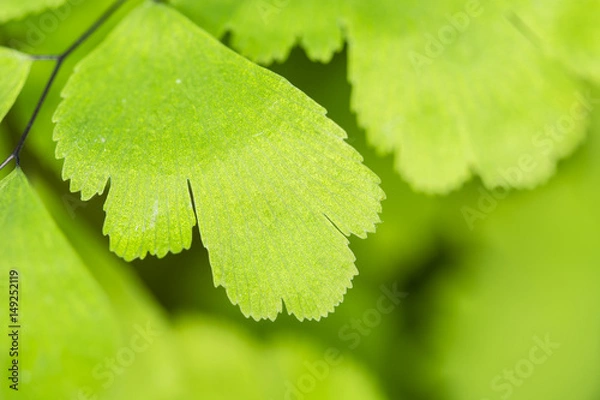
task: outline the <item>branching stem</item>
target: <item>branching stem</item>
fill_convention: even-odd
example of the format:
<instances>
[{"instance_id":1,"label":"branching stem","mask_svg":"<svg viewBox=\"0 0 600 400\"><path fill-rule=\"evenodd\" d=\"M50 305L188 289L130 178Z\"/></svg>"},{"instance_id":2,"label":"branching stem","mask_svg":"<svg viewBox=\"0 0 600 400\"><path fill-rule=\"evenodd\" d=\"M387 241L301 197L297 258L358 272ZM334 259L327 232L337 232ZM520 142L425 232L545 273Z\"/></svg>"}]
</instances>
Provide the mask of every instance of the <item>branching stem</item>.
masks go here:
<instances>
[{"instance_id":1,"label":"branching stem","mask_svg":"<svg viewBox=\"0 0 600 400\"><path fill-rule=\"evenodd\" d=\"M26 127L21 136L17 145L10 155L0 165L0 170L7 166L12 160L15 160L16 166L20 166L20 154L27 138L33 126L59 72L66 59L110 18L127 0L116 0L101 16L98 20L94 23L76 40L62 53L58 55L35 55L29 56L35 61L39 61L50 60L56 63L54 68L45 87L30 119Z\"/></svg>"}]
</instances>

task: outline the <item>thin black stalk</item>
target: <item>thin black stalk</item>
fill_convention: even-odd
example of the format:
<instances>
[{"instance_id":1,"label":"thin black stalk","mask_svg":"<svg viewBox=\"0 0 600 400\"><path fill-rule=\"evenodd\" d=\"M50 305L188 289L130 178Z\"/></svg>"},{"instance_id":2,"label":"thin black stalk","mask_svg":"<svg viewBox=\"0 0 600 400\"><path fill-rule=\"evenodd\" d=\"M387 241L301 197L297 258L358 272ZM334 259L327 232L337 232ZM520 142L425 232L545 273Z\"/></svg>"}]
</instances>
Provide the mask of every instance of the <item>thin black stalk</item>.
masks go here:
<instances>
[{"instance_id":1,"label":"thin black stalk","mask_svg":"<svg viewBox=\"0 0 600 400\"><path fill-rule=\"evenodd\" d=\"M128 0L117 0L101 15L99 19L95 22L76 40L65 51L58 55L32 55L31 58L35 61L42 60L48 60L55 61L55 66L43 91L41 96L27 125L21 136L17 145L10 155L0 165L0 170L7 166L12 160L15 160L16 166L20 167L20 154L34 124L58 74L66 59L70 55L91 36Z\"/></svg>"}]
</instances>

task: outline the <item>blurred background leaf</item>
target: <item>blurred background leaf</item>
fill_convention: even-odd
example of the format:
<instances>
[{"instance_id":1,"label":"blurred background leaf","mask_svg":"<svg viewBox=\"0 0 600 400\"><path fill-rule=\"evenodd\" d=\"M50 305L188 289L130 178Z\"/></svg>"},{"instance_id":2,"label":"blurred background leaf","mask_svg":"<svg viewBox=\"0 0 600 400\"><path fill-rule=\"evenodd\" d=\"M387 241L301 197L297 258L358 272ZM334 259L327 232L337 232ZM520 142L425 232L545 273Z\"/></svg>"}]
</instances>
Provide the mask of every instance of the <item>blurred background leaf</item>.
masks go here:
<instances>
[{"instance_id":1,"label":"blurred background leaf","mask_svg":"<svg viewBox=\"0 0 600 400\"><path fill-rule=\"evenodd\" d=\"M1 398L15 398L38 399L51 391L57 398L71 398L76 396L80 387L98 388L98 383L92 378L92 371L104 358L117 351L118 337L115 316L109 306L108 298L91 276L81 260L52 220L20 169L16 169L0 182L0 273L2 277L0 288L7 296L6 318L6 333L0 337L0 346L7 350L0 353L0 363L5 366L5 382L0 388Z\"/></svg>"}]
</instances>

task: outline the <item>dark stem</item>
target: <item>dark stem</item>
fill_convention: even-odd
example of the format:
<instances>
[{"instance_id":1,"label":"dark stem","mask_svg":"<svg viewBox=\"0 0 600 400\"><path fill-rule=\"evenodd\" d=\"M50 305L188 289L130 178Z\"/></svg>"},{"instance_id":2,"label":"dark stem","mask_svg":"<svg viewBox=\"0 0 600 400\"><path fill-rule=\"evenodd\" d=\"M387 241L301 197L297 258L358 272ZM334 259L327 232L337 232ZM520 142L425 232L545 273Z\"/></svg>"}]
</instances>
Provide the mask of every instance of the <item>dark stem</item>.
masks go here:
<instances>
[{"instance_id":1,"label":"dark stem","mask_svg":"<svg viewBox=\"0 0 600 400\"><path fill-rule=\"evenodd\" d=\"M83 43L109 19L127 0L118 0L113 3L97 21L82 35L65 51L58 57L63 60L67 57Z\"/></svg>"},{"instance_id":2,"label":"dark stem","mask_svg":"<svg viewBox=\"0 0 600 400\"><path fill-rule=\"evenodd\" d=\"M20 154L27 138L33 126L59 72L67 57L77 49L81 45L107 21L127 0L117 0L111 5L91 27L87 30L70 46L62 53L58 55L34 55L30 57L34 60L54 60L56 64L28 123L20 138L19 142L13 151L0 165L0 171L14 159L17 167L20 165Z\"/></svg>"}]
</instances>

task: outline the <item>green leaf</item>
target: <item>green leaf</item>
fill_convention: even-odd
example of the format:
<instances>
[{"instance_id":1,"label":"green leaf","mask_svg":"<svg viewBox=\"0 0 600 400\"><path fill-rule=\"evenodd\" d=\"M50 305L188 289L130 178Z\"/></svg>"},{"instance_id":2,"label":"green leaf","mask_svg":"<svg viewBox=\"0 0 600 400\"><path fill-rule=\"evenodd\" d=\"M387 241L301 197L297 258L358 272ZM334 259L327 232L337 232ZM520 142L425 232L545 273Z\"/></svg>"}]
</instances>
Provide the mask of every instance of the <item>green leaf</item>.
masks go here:
<instances>
[{"instance_id":1,"label":"green leaf","mask_svg":"<svg viewBox=\"0 0 600 400\"><path fill-rule=\"evenodd\" d=\"M363 130L358 127L355 114L349 109L347 101L350 97L351 87L345 76L347 64L345 55L336 55L329 64L312 63L302 51L294 51L292 55L285 63L273 66L272 70L288 79L304 91L313 99L326 108L330 117L347 131L349 137L348 141L364 158L364 163L382 179L382 188L386 194L385 206L380 216L384 223L377 227L376 237L372 240L351 240L351 247L358 260L356 264L364 278L381 281L385 276L397 279L412 273L420 266L419 260L429 258L434 246L439 239L438 232L438 204L441 199L414 192L393 170L391 157L382 157L366 144Z\"/></svg>"},{"instance_id":2,"label":"green leaf","mask_svg":"<svg viewBox=\"0 0 600 400\"><path fill-rule=\"evenodd\" d=\"M274 360L275 368L282 375L279 381L278 389L284 393L283 399L303 396L307 400L325 400L336 399L359 400L384 400L389 399L378 385L378 381L365 366L358 363L353 359L352 354L347 354L343 348L336 347L320 348L310 341L297 334L288 333L276 336L272 341L270 354ZM405 397L397 393L393 399L401 400ZM311 384L314 379L316 385ZM281 398L280 395L273 398Z\"/></svg>"},{"instance_id":3,"label":"green leaf","mask_svg":"<svg viewBox=\"0 0 600 400\"><path fill-rule=\"evenodd\" d=\"M123 346L131 348L135 353L135 361L130 365L126 362L118 361L119 373L114 383L79 398L90 399L97 395L99 400L115 400L139 398L150 400L177 400L182 398L177 395L182 389L180 365L170 333L171 327L164 311L144 285L134 270L134 266L125 262L108 250L101 234L90 225L85 211L92 208L81 202L72 194L64 194L63 187L52 189L46 180L36 180L35 188L59 226L109 299L121 331ZM144 336L139 340L139 332L145 332ZM104 364L105 369L100 372L106 372L110 367ZM138 337L133 346L131 341Z\"/></svg>"},{"instance_id":4,"label":"green leaf","mask_svg":"<svg viewBox=\"0 0 600 400\"><path fill-rule=\"evenodd\" d=\"M429 314L434 315L427 341L433 344L440 374L445 380L449 399L475 399L509 397L515 400L529 400L594 399L598 392L596 372L600 366L600 353L597 349L600 332L600 254L597 247L600 234L600 191L597 183L600 172L600 113L594 113L594 128L590 133L590 142L568 162L548 185L533 192L516 193L499 201L497 206L478 227L479 245L461 262L444 270L429 291L435 301ZM553 345L540 347L539 342L546 342L546 337ZM471 201L477 203L478 193ZM516 380L511 382L511 373Z\"/></svg>"},{"instance_id":5,"label":"green leaf","mask_svg":"<svg viewBox=\"0 0 600 400\"><path fill-rule=\"evenodd\" d=\"M561 117L570 117L571 108L579 103L575 92L582 89L564 70L545 59L531 45L504 17L504 7L490 3L473 10L465 8L465 1L446 1L434 9L423 3L412 2L394 7L365 8L355 14L349 28L351 41L356 49L350 53L350 77L354 84L353 107L359 111L361 123L368 129L372 143L378 148L396 153L396 168L416 189L436 193L444 193L461 186L473 173L477 173L488 187L505 186L520 188L531 188L553 176L556 160L569 154L584 137L588 115L575 119L561 131L557 126ZM457 32L448 17L456 19L464 17L464 32ZM453 32L453 39L443 44L439 38L440 32ZM388 27L373 33L371 27L376 25ZM437 50L427 50L431 46L437 46Z\"/></svg>"},{"instance_id":6,"label":"green leaf","mask_svg":"<svg viewBox=\"0 0 600 400\"><path fill-rule=\"evenodd\" d=\"M32 61L31 58L17 51L0 47L0 122L4 118L14 103L24 85L30 70Z\"/></svg>"},{"instance_id":7,"label":"green leaf","mask_svg":"<svg viewBox=\"0 0 600 400\"><path fill-rule=\"evenodd\" d=\"M238 0L208 0L200 2L194 2L187 0L172 0L168 1L175 6L192 20L196 22L206 31L216 37L220 37L224 35L228 28L232 15L236 13L239 6L243 4Z\"/></svg>"},{"instance_id":8,"label":"green leaf","mask_svg":"<svg viewBox=\"0 0 600 400\"><path fill-rule=\"evenodd\" d=\"M346 235L355 234L361 237L374 230L383 196L377 177L362 164L360 155L344 142L345 132L324 116L325 111L284 79L257 66L227 49L178 13L165 6L149 2L131 13L100 47L79 64L63 93L64 98L55 115L57 156L65 159L63 176L71 181L71 190L81 191L84 200L102 192L110 178L104 232L110 236L111 249L126 259L177 252L190 246L195 220L192 197L204 244L209 249L215 284L224 286L232 302L240 305L242 312L255 318L275 318L285 300L288 312L300 318L321 318L341 301L356 271Z\"/></svg>"},{"instance_id":9,"label":"green leaf","mask_svg":"<svg viewBox=\"0 0 600 400\"><path fill-rule=\"evenodd\" d=\"M169 0L172 4L214 35L221 37L228 29L232 32L231 42L234 47L254 60L263 63L270 63L274 61L283 61L287 58L292 47L298 43L302 44L311 59L328 63L335 52L340 51L344 43L341 29L340 10L344 4L344 0L329 0L325 2L288 0L250 0L246 1L236 0L212 0L199 2L190 0Z\"/></svg>"},{"instance_id":10,"label":"green leaf","mask_svg":"<svg viewBox=\"0 0 600 400\"><path fill-rule=\"evenodd\" d=\"M0 23L15 19L19 19L29 14L39 12L49 8L56 8L64 4L67 0L2 0L2 5L0 9Z\"/></svg>"},{"instance_id":11,"label":"green leaf","mask_svg":"<svg viewBox=\"0 0 600 400\"><path fill-rule=\"evenodd\" d=\"M334 399L361 400L381 400L386 399L372 374L340 348L321 348L311 341L297 333L281 334L260 343L236 327L206 318L187 317L178 319L172 342L178 345L181 364L186 372L186 381L191 389L189 398L216 399L245 399L249 400L278 399L329 400ZM230 384L232 377L236 377L236 385Z\"/></svg>"},{"instance_id":12,"label":"green leaf","mask_svg":"<svg viewBox=\"0 0 600 400\"><path fill-rule=\"evenodd\" d=\"M559 58L574 71L582 76L600 83L600 31L600 26L597 19L600 14L600 3L596 0L584 0L576 2L572 2L561 0L537 0L533 1L524 1L522 5L515 7L515 15L522 20L525 29L535 36L541 47L547 52Z\"/></svg>"},{"instance_id":13,"label":"green leaf","mask_svg":"<svg viewBox=\"0 0 600 400\"><path fill-rule=\"evenodd\" d=\"M5 377L0 390L0 398L38 399L46 397L50 391L57 398L74 398L81 388L98 386L98 382L93 375L93 370L104 358L116 354L118 331L107 297L91 277L75 252L58 229L29 185L21 170L17 169L0 182L0 282L0 289L6 297L9 292L9 273L14 270L18 272L18 296L19 354L20 380L19 393L10 389ZM4 366L12 365L14 357L8 357L13 339L6 334L0 336L0 347L7 350L0 353L0 364ZM8 308L2 321L8 323Z\"/></svg>"},{"instance_id":14,"label":"green leaf","mask_svg":"<svg viewBox=\"0 0 600 400\"><path fill-rule=\"evenodd\" d=\"M326 61L341 45L341 25L344 29L349 47L349 78L354 87L352 102L362 126L367 129L370 143L382 152L395 154L395 169L417 190L432 193L446 193L459 187L474 175L480 176L487 187L505 186L519 188L532 188L545 181L554 174L557 161L569 155L583 139L589 117L584 110L573 118L572 109L583 106L577 93L583 86L562 66L555 63L534 46L507 18L512 8L521 5L518 0L500 3L457 0L437 0L433 8L430 2L385 0L373 2L345 1L322 2L317 0L268 2L259 0L233 3L226 11L214 9L189 0L173 0L174 4L199 22L219 20L221 29L216 32L232 31L232 46L254 60L267 63L284 59L297 40L312 58ZM571 13L549 21L548 25L566 57L574 53L573 64L578 64L581 59L597 61L597 26L594 22L594 13L581 10L578 4L571 4ZM552 15L558 15L567 7L557 2L522 5L523 14L537 15L540 8L553 9ZM571 16L586 20L576 35L567 36L573 24ZM269 19L261 10L270 3Z\"/></svg>"},{"instance_id":15,"label":"green leaf","mask_svg":"<svg viewBox=\"0 0 600 400\"><path fill-rule=\"evenodd\" d=\"M273 2L262 0L241 2L228 25L232 28L231 42L234 47L258 62L265 63L270 63L274 61L283 61L288 57L290 49L297 44L301 44L306 50L308 57L315 61L329 62L334 53L342 49L343 40L339 10L345 2L341 0L332 0L324 2L284 0Z\"/></svg>"}]
</instances>

